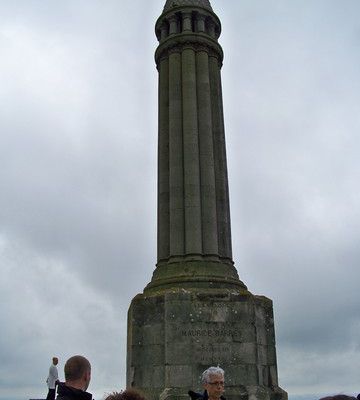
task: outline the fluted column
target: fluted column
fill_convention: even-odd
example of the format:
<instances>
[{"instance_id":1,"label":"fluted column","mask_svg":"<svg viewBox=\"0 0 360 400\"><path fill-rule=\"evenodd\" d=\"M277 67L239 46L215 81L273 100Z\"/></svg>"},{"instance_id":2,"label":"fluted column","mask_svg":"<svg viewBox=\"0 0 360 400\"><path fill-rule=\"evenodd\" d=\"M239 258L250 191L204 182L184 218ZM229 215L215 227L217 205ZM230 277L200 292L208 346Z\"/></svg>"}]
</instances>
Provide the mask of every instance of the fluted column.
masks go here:
<instances>
[{"instance_id":1,"label":"fluted column","mask_svg":"<svg viewBox=\"0 0 360 400\"><path fill-rule=\"evenodd\" d=\"M208 53L204 49L200 49L196 56L197 72L198 114L199 128L199 147L200 159L201 181L202 226L203 246L203 250L204 254L218 254L217 210L216 205L216 194L215 173L213 132L212 119L210 82Z\"/></svg>"},{"instance_id":2,"label":"fluted column","mask_svg":"<svg viewBox=\"0 0 360 400\"><path fill-rule=\"evenodd\" d=\"M185 227L185 252L188 254L198 254L202 253L201 216L200 177L199 148L197 105L196 68L196 63L195 52L192 47L182 49L182 87L183 109L183 129L184 185Z\"/></svg>"},{"instance_id":3,"label":"fluted column","mask_svg":"<svg viewBox=\"0 0 360 400\"><path fill-rule=\"evenodd\" d=\"M207 287L211 281L212 287L246 287L239 279L232 260L230 214L220 71L224 54L218 41L221 30L220 21L213 12L209 2L205 0L194 4L187 1L172 0L167 2L163 12L156 24L156 34L160 42L155 54L159 77L159 109L158 202L158 250L157 267L147 288L149 290L175 286L188 287Z\"/></svg>"},{"instance_id":4,"label":"fluted column","mask_svg":"<svg viewBox=\"0 0 360 400\"><path fill-rule=\"evenodd\" d=\"M170 251L170 222L169 197L170 193L169 182L169 58L163 58L159 65L159 92L158 96L159 100L158 141L158 259L165 259L169 257Z\"/></svg>"},{"instance_id":5,"label":"fluted column","mask_svg":"<svg viewBox=\"0 0 360 400\"><path fill-rule=\"evenodd\" d=\"M182 91L181 82L181 55L179 50L175 49L169 54L169 174L170 196L169 200L170 218L169 222L170 226L169 241L170 239L170 255L183 255L185 247L184 239L184 181L183 164L184 160L183 149Z\"/></svg>"},{"instance_id":6,"label":"fluted column","mask_svg":"<svg viewBox=\"0 0 360 400\"><path fill-rule=\"evenodd\" d=\"M218 59L213 56L209 58L209 64L211 88L212 119L213 129L215 174L216 186L216 203L218 222L217 231L218 229L218 235L219 255L223 257L232 259L231 234L229 197L228 186L228 178L226 158L225 139L222 98L222 93L220 71L220 67Z\"/></svg>"}]
</instances>

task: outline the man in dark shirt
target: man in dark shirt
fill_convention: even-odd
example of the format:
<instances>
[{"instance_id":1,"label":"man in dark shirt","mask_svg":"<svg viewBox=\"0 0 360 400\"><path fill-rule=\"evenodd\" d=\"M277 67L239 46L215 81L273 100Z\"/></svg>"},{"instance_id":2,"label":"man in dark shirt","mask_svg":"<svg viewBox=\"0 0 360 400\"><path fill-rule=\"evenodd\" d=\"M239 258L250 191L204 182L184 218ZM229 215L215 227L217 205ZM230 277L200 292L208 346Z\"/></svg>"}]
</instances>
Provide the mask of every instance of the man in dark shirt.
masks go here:
<instances>
[{"instance_id":1,"label":"man in dark shirt","mask_svg":"<svg viewBox=\"0 0 360 400\"><path fill-rule=\"evenodd\" d=\"M224 371L219 367L211 367L204 371L201 378L201 382L205 390L203 394L189 391L189 395L192 400L226 400L222 395L224 392Z\"/></svg>"},{"instance_id":2,"label":"man in dark shirt","mask_svg":"<svg viewBox=\"0 0 360 400\"><path fill-rule=\"evenodd\" d=\"M92 400L92 394L87 392L86 391L89 385L91 378L91 366L89 361L85 357L77 355L70 358L66 363L64 369L65 379L65 383L59 384L58 389L58 393L57 400Z\"/></svg>"}]
</instances>

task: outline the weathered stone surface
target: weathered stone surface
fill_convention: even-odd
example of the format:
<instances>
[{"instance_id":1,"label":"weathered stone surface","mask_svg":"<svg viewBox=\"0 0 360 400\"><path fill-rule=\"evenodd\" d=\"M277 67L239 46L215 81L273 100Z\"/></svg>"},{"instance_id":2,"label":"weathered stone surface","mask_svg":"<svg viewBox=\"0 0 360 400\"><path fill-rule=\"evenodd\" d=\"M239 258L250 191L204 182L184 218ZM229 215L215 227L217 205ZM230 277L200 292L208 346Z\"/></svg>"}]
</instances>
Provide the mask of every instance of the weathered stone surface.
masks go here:
<instances>
[{"instance_id":1,"label":"weathered stone surface","mask_svg":"<svg viewBox=\"0 0 360 400\"><path fill-rule=\"evenodd\" d=\"M207 9L212 10L210 3L208 0L167 0L164 8L164 12L168 11L169 10L174 7L183 6L191 6L202 7Z\"/></svg>"},{"instance_id":2,"label":"weathered stone surface","mask_svg":"<svg viewBox=\"0 0 360 400\"><path fill-rule=\"evenodd\" d=\"M219 365L225 369L227 397L230 400L238 399L240 394L243 399L254 398L271 400L275 390L285 399L287 395L278 388L275 347L273 333L272 302L268 298L251 295L248 291L238 292L226 290L181 290L175 289L154 294L137 296L133 301L129 311L128 360L128 385L139 387L146 392L149 400L156 400L160 398L176 400L186 398L186 394L189 389L199 389L199 378L203 370L212 365ZM155 312L153 305L158 306Z\"/></svg>"}]
</instances>

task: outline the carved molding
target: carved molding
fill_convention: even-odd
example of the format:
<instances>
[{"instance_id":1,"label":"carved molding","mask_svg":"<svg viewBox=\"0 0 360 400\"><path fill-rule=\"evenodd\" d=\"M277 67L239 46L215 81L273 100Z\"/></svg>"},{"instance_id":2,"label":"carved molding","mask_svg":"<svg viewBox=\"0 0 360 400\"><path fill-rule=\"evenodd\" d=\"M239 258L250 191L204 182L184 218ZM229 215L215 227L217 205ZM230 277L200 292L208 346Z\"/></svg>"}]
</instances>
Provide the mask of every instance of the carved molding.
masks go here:
<instances>
[{"instance_id":1,"label":"carved molding","mask_svg":"<svg viewBox=\"0 0 360 400\"><path fill-rule=\"evenodd\" d=\"M204 51L208 53L210 57L215 57L218 61L220 66L222 65L223 57L223 52L221 46L216 42L218 41L213 40L206 35L194 34L184 34L174 35L171 37L167 38L167 40L160 44L156 51L155 58L157 65L163 57L167 57L171 54L176 53L181 53L185 49L191 48L196 52Z\"/></svg>"},{"instance_id":2,"label":"carved molding","mask_svg":"<svg viewBox=\"0 0 360 400\"><path fill-rule=\"evenodd\" d=\"M167 54L170 55L170 54L181 53L183 49L182 47L177 45L178 44L174 44L174 46L168 48ZM163 53L161 56L161 60L162 59L166 58L166 54Z\"/></svg>"}]
</instances>

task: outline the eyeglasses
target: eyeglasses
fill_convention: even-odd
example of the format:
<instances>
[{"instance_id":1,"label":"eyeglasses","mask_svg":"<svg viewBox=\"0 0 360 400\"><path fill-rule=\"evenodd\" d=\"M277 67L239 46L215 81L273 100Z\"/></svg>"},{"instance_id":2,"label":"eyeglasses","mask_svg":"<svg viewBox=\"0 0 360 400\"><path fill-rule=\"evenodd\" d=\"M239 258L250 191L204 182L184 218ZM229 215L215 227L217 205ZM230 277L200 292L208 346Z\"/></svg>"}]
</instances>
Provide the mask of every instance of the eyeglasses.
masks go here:
<instances>
[{"instance_id":1,"label":"eyeglasses","mask_svg":"<svg viewBox=\"0 0 360 400\"><path fill-rule=\"evenodd\" d=\"M208 382L209 385L216 386L224 386L224 381L218 381L214 382Z\"/></svg>"}]
</instances>

